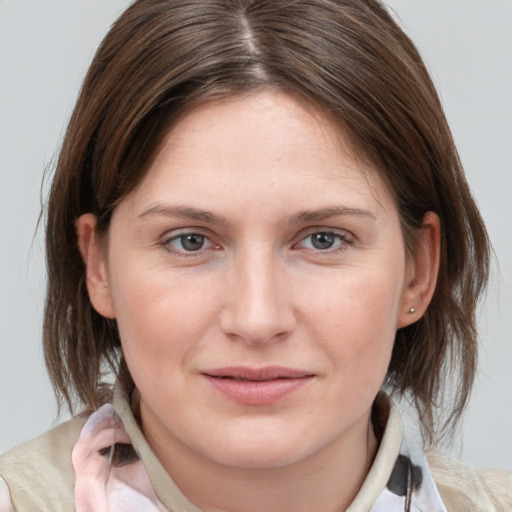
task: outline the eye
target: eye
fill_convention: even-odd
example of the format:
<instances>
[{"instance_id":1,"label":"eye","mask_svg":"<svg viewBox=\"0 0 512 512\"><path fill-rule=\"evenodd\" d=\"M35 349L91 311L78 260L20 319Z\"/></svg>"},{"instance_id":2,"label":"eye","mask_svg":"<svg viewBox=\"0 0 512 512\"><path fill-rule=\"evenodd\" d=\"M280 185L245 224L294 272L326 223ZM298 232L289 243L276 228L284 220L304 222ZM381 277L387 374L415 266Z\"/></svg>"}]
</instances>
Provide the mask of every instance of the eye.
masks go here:
<instances>
[{"instance_id":1,"label":"eye","mask_svg":"<svg viewBox=\"0 0 512 512\"><path fill-rule=\"evenodd\" d=\"M162 244L169 250L176 253L191 253L214 247L214 244L204 235L196 233L182 233L165 240Z\"/></svg>"},{"instance_id":2,"label":"eye","mask_svg":"<svg viewBox=\"0 0 512 512\"><path fill-rule=\"evenodd\" d=\"M297 245L308 249L312 249L322 251L326 251L337 248L348 242L345 235L340 233L329 231L319 231L310 234L299 242Z\"/></svg>"}]
</instances>

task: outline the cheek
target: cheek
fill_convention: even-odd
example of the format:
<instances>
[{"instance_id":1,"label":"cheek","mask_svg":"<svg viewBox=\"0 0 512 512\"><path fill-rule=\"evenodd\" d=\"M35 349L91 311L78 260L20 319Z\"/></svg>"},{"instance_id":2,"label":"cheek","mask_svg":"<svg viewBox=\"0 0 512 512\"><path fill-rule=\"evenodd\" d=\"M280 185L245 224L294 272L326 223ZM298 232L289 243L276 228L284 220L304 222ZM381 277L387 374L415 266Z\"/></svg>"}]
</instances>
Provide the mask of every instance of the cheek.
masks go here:
<instances>
[{"instance_id":1,"label":"cheek","mask_svg":"<svg viewBox=\"0 0 512 512\"><path fill-rule=\"evenodd\" d=\"M354 271L342 269L320 279L311 280L301 293L303 297L304 309L310 316L324 319L318 322L318 327L328 327L337 331L342 335L349 335L354 338L366 332L376 332L375 342L396 331L398 317L401 306L403 283L403 276L391 267L388 269L378 270L366 269Z\"/></svg>"},{"instance_id":2,"label":"cheek","mask_svg":"<svg viewBox=\"0 0 512 512\"><path fill-rule=\"evenodd\" d=\"M394 342L401 302L403 277L391 267L389 271L343 272L334 275L323 283L318 281L308 287L305 306L309 320L308 325L309 333L328 355L338 376L351 376L345 380L348 386L361 386L361 381L375 381L379 387L386 374Z\"/></svg>"},{"instance_id":3,"label":"cheek","mask_svg":"<svg viewBox=\"0 0 512 512\"><path fill-rule=\"evenodd\" d=\"M190 280L185 276L174 275L170 272L157 269L145 270L134 265L129 268L118 268L112 280L113 295L119 330L124 352L128 362L132 361L136 365L148 360L153 367L170 358L178 359L194 349L199 342L202 333L210 326L215 300L208 300L208 294L203 291L205 287L196 282L192 285Z\"/></svg>"}]
</instances>

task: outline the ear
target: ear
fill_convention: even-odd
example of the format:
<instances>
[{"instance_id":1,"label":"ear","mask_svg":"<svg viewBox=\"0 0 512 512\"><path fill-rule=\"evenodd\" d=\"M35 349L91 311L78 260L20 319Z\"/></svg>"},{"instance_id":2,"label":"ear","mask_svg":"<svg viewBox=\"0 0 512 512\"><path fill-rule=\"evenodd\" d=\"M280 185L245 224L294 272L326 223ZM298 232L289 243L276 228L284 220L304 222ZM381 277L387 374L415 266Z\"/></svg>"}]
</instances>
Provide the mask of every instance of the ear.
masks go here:
<instances>
[{"instance_id":1,"label":"ear","mask_svg":"<svg viewBox=\"0 0 512 512\"><path fill-rule=\"evenodd\" d=\"M418 320L425 312L432 298L436 285L439 268L440 252L440 221L438 215L429 211L425 216L421 227L415 253L411 256L408 264L406 280L402 301L402 308L398 320L398 328L407 326Z\"/></svg>"},{"instance_id":2,"label":"ear","mask_svg":"<svg viewBox=\"0 0 512 512\"><path fill-rule=\"evenodd\" d=\"M78 218L75 224L79 249L86 268L86 283L89 297L93 306L98 313L107 318L114 318L116 317L111 294L107 277L107 268L105 252L101 245L95 232L96 217L91 213L82 215Z\"/></svg>"}]
</instances>

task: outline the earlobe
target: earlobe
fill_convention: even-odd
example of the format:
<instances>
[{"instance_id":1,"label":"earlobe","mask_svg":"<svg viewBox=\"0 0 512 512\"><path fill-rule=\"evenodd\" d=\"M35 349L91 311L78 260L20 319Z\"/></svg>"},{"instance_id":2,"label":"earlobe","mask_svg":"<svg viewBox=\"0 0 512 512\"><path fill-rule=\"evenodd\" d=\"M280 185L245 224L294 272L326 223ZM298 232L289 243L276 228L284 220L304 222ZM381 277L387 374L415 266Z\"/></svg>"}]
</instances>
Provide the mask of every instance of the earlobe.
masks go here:
<instances>
[{"instance_id":1,"label":"earlobe","mask_svg":"<svg viewBox=\"0 0 512 512\"><path fill-rule=\"evenodd\" d=\"M114 318L116 317L111 294L107 277L107 268L105 255L97 236L95 232L96 217L91 213L82 215L78 218L75 224L79 249L86 268L86 284L90 300L96 311L103 316L109 318Z\"/></svg>"},{"instance_id":2,"label":"earlobe","mask_svg":"<svg viewBox=\"0 0 512 512\"><path fill-rule=\"evenodd\" d=\"M398 328L404 327L417 321L425 312L431 300L435 290L439 268L441 227L438 215L433 212L428 212L424 217L415 253L411 256L407 278L402 301L402 308L398 320Z\"/></svg>"}]
</instances>

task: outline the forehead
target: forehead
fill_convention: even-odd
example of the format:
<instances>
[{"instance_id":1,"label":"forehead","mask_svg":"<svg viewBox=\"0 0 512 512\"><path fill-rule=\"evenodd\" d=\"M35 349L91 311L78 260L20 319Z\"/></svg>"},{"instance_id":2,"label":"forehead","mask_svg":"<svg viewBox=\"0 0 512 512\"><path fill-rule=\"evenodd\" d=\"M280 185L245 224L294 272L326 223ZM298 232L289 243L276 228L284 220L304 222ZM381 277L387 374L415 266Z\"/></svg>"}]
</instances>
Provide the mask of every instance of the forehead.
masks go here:
<instances>
[{"instance_id":1,"label":"forehead","mask_svg":"<svg viewBox=\"0 0 512 512\"><path fill-rule=\"evenodd\" d=\"M283 189L289 188L291 193L304 195L312 204L339 200L340 185L344 188L347 202L353 201L359 196L370 197L377 204L390 203L390 197L378 173L360 158L356 159L342 130L320 109L283 92L274 90L264 90L240 96L200 104L181 118L170 131L137 191L137 196L143 201L169 200L180 191L188 193L190 202L197 199L199 194L213 203L221 191L225 199L231 193L233 198L242 195L272 196L273 192L283 194Z\"/></svg>"}]
</instances>

